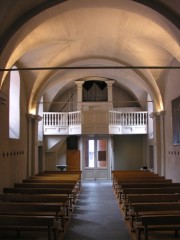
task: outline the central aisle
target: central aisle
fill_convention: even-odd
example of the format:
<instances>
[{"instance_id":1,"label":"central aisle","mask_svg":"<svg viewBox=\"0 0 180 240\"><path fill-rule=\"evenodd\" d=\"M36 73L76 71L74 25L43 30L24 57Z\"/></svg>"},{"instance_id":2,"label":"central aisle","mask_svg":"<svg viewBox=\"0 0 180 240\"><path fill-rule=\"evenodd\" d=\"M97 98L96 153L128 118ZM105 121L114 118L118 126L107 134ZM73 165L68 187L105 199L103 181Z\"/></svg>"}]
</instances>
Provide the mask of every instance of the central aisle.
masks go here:
<instances>
[{"instance_id":1,"label":"central aisle","mask_svg":"<svg viewBox=\"0 0 180 240\"><path fill-rule=\"evenodd\" d=\"M82 183L81 192L75 207L72 218L70 221L69 226L64 238L66 240L130 240L131 238L129 234L128 229L123 216L119 208L112 189L112 181L84 181Z\"/></svg>"}]
</instances>

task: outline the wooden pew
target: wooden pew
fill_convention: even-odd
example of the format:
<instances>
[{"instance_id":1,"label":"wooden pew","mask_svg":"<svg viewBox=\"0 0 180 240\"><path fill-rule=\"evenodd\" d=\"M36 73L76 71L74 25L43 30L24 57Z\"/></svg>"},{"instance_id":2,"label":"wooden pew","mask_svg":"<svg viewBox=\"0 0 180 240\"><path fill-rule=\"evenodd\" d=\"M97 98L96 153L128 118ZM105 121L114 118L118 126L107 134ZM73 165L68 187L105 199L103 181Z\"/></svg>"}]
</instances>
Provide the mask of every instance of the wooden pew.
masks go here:
<instances>
[{"instance_id":1,"label":"wooden pew","mask_svg":"<svg viewBox=\"0 0 180 240\"><path fill-rule=\"evenodd\" d=\"M141 177L159 177L159 175L149 171L141 171L139 170L129 171L113 170L112 172L113 188L115 184L118 180L127 179Z\"/></svg>"},{"instance_id":2,"label":"wooden pew","mask_svg":"<svg viewBox=\"0 0 180 240\"><path fill-rule=\"evenodd\" d=\"M25 183L32 182L48 182L66 184L74 184L74 185L79 181L75 180L65 180L54 178L35 178L33 179L24 179L21 181Z\"/></svg>"},{"instance_id":3,"label":"wooden pew","mask_svg":"<svg viewBox=\"0 0 180 240\"><path fill-rule=\"evenodd\" d=\"M56 226L54 224L54 217L50 216L28 216L8 215L0 215L0 230L6 230L10 231L11 230L15 231L19 233L21 231L47 231L48 233L48 240L51 240L51 233L54 232L54 240L56 240L56 235L58 230Z\"/></svg>"},{"instance_id":4,"label":"wooden pew","mask_svg":"<svg viewBox=\"0 0 180 240\"><path fill-rule=\"evenodd\" d=\"M77 175L78 173L79 179L81 179L82 173L82 171L58 171L60 170L53 171L47 170L43 172L41 172L35 175L36 176L54 176L52 175L57 176L63 175L61 176L68 175L72 175L76 174Z\"/></svg>"},{"instance_id":5,"label":"wooden pew","mask_svg":"<svg viewBox=\"0 0 180 240\"><path fill-rule=\"evenodd\" d=\"M156 194L160 193L164 194L171 193L180 193L180 187L172 187L174 186L170 187L156 188L123 188L122 190L123 194L150 194Z\"/></svg>"},{"instance_id":6,"label":"wooden pew","mask_svg":"<svg viewBox=\"0 0 180 240\"><path fill-rule=\"evenodd\" d=\"M0 215L13 215L22 216L20 215L29 216L53 216L55 220L58 227L59 231L64 231L65 217L64 211L63 213L59 204L60 203L42 203L22 202L10 202L4 201L6 202L0 202Z\"/></svg>"},{"instance_id":7,"label":"wooden pew","mask_svg":"<svg viewBox=\"0 0 180 240\"><path fill-rule=\"evenodd\" d=\"M72 189L72 190L77 196L80 191L80 184L76 181L70 181L66 182L59 180L51 180L45 179L47 180L40 179L42 180L30 179L24 179L22 183L14 183L14 187L31 187L48 188L60 188L64 189L64 188L68 189Z\"/></svg>"},{"instance_id":8,"label":"wooden pew","mask_svg":"<svg viewBox=\"0 0 180 240\"><path fill-rule=\"evenodd\" d=\"M25 188L27 187L22 188L18 187L18 188L13 187L15 188L4 188L3 191L5 193L13 193L22 194L20 193L25 194L64 194L68 196L69 197L71 197L72 191L71 189L67 189L51 188Z\"/></svg>"},{"instance_id":9,"label":"wooden pew","mask_svg":"<svg viewBox=\"0 0 180 240\"><path fill-rule=\"evenodd\" d=\"M180 187L180 183L171 183L170 181L170 183L167 181L163 182L158 183L160 182L145 183L139 182L140 183L135 182L131 183L133 182L127 183L123 183L121 184L121 188L150 188L165 187Z\"/></svg>"},{"instance_id":10,"label":"wooden pew","mask_svg":"<svg viewBox=\"0 0 180 240\"><path fill-rule=\"evenodd\" d=\"M72 191L75 187L76 182L70 182L70 183L55 181L47 181L49 180L41 181L25 180L21 183L14 183L14 187L22 187L24 186L29 187L27 186L32 187L32 186L34 187L36 186L41 187L45 187L47 188L51 187L51 188L72 189Z\"/></svg>"},{"instance_id":11,"label":"wooden pew","mask_svg":"<svg viewBox=\"0 0 180 240\"><path fill-rule=\"evenodd\" d=\"M71 178L72 179L60 177L46 176L35 176L37 177L33 177L26 179L24 179L23 182L48 182L52 181L50 182L69 183L74 183L75 185L79 185L79 189L81 185L81 180L79 179L73 178L75 179Z\"/></svg>"},{"instance_id":12,"label":"wooden pew","mask_svg":"<svg viewBox=\"0 0 180 240\"><path fill-rule=\"evenodd\" d=\"M133 232L134 228L134 219L137 223L137 221L140 221L142 216L144 215L148 215L161 214L161 215L168 214L175 214L179 213L180 215L180 202L149 202L147 203L135 203L131 205L131 208L129 213L130 219L131 229Z\"/></svg>"},{"instance_id":13,"label":"wooden pew","mask_svg":"<svg viewBox=\"0 0 180 240\"><path fill-rule=\"evenodd\" d=\"M80 191L80 186L75 184L76 183L64 183L48 181L44 181L40 182L35 182L19 183L14 183L14 188L44 188L61 189L67 189L71 191L74 198L74 202L76 200Z\"/></svg>"},{"instance_id":14,"label":"wooden pew","mask_svg":"<svg viewBox=\"0 0 180 240\"><path fill-rule=\"evenodd\" d=\"M141 179L134 179L134 181L121 181L121 183L118 183L118 185L116 189L116 195L119 200L119 203L123 202L122 201L122 195L124 192L124 188L126 192L126 189L137 189L143 188L141 189L150 188L150 185L151 183L153 187L153 184L172 184L172 180L168 179L162 180L164 179L147 179L142 181ZM123 184L132 184L133 182L138 185L139 184L147 184L147 186L143 187L137 187L139 186L135 187L133 186L130 188L129 186L127 187L123 187ZM164 185L160 185L155 188L160 188ZM173 186L174 185L169 185L169 187ZM179 187L180 187L180 186L176 185ZM174 186L176 186L175 184Z\"/></svg>"},{"instance_id":15,"label":"wooden pew","mask_svg":"<svg viewBox=\"0 0 180 240\"><path fill-rule=\"evenodd\" d=\"M171 214L169 215L145 215L141 217L141 222L137 222L136 225L136 239L139 240L141 239L141 232L144 231L144 239L147 240L148 240L148 233L151 231L174 231L175 233L175 237L177 237L178 230L180 230L180 214Z\"/></svg>"},{"instance_id":16,"label":"wooden pew","mask_svg":"<svg viewBox=\"0 0 180 240\"><path fill-rule=\"evenodd\" d=\"M37 203L58 203L61 208L65 213L66 218L68 219L69 217L69 199L67 195L65 194L39 194L41 195L33 194L0 194L0 201L7 202L21 202Z\"/></svg>"},{"instance_id":17,"label":"wooden pew","mask_svg":"<svg viewBox=\"0 0 180 240\"><path fill-rule=\"evenodd\" d=\"M127 176L127 177L146 176L158 176L160 175L153 173L155 172L148 171L134 170L130 171L132 170L112 170L112 178L114 179Z\"/></svg>"},{"instance_id":18,"label":"wooden pew","mask_svg":"<svg viewBox=\"0 0 180 240\"><path fill-rule=\"evenodd\" d=\"M172 193L174 194L127 194L127 201L123 203L124 212L126 220L127 218L128 220L128 212L132 207L134 203L145 203L162 202L176 202L180 201L180 194L176 194Z\"/></svg>"},{"instance_id":19,"label":"wooden pew","mask_svg":"<svg viewBox=\"0 0 180 240\"><path fill-rule=\"evenodd\" d=\"M17 194L53 194L66 195L68 197L69 201L69 209L71 209L71 211L73 207L73 203L75 203L75 197L71 189L67 189L53 188L25 188L27 187L21 188L17 188L13 187L15 188L4 188L3 191L4 193L8 194L12 193Z\"/></svg>"},{"instance_id":20,"label":"wooden pew","mask_svg":"<svg viewBox=\"0 0 180 240\"><path fill-rule=\"evenodd\" d=\"M172 180L170 179L166 179L163 177L137 177L133 178L126 178L118 179L114 184L113 188L114 188L116 195L121 188L122 188L122 184L139 183L172 183Z\"/></svg>"},{"instance_id":21,"label":"wooden pew","mask_svg":"<svg viewBox=\"0 0 180 240\"><path fill-rule=\"evenodd\" d=\"M29 179L44 179L49 178L63 180L80 180L80 175L78 174L50 174L46 175L40 175L30 176Z\"/></svg>"},{"instance_id":22,"label":"wooden pew","mask_svg":"<svg viewBox=\"0 0 180 240\"><path fill-rule=\"evenodd\" d=\"M138 182L136 181L132 183L133 182L129 182L123 183L119 186L119 189L117 193L117 199L118 197L120 204L121 202L121 196L123 192L123 189L130 188L155 188L172 187L180 187L180 183L172 183L170 179L170 181L166 180L164 181L152 181L143 183L138 181Z\"/></svg>"},{"instance_id":23,"label":"wooden pew","mask_svg":"<svg viewBox=\"0 0 180 240\"><path fill-rule=\"evenodd\" d=\"M75 202L75 197L80 190L81 172L77 172L75 173L68 173L64 174L56 173L52 173L44 174L44 176L33 176L28 179L24 180L24 182L28 181L30 183L15 183L13 188L4 188L4 194L0 194L0 204L7 204L7 208L13 204L14 204L14 210L8 213L8 211L4 212L4 209L0 214L1 219L5 217L6 226L2 226L2 229L6 228L10 229L10 223L15 224L13 223L18 222L18 228L22 217L28 217L30 223L31 221L31 217L38 217L51 218L50 214L44 213L48 215L48 216L43 215L41 211L37 212L42 216L37 216L33 209L35 210L37 204L44 204L48 205L50 204L54 206L58 203L59 209L63 210L67 214L62 216L68 218L69 218L69 211L72 207L72 196ZM24 213L22 214L23 209L16 211L20 206L24 208L27 204L31 205L31 210L26 209ZM61 226L64 227L64 220L62 220ZM48 239L50 239L50 232L48 232ZM29 226L24 227L29 229ZM15 227L11 225L12 229ZM35 228L32 226L31 230ZM21 224L23 228L24 230L23 224ZM44 225L43 228L47 228ZM23 221L26 222L26 219ZM54 237L55 240L55 234Z\"/></svg>"},{"instance_id":24,"label":"wooden pew","mask_svg":"<svg viewBox=\"0 0 180 240\"><path fill-rule=\"evenodd\" d=\"M122 189L122 192L124 201L126 201L128 193L129 194L171 194L180 193L180 187L164 187L162 188L126 188Z\"/></svg>"},{"instance_id":25,"label":"wooden pew","mask_svg":"<svg viewBox=\"0 0 180 240\"><path fill-rule=\"evenodd\" d=\"M72 196L73 194L71 189L52 188L28 188L26 187L22 188L18 187L20 188L13 187L15 188L4 188L3 191L4 193L8 193L25 194L62 194L67 196L69 200L69 202L72 208L72 205L74 197Z\"/></svg>"}]
</instances>

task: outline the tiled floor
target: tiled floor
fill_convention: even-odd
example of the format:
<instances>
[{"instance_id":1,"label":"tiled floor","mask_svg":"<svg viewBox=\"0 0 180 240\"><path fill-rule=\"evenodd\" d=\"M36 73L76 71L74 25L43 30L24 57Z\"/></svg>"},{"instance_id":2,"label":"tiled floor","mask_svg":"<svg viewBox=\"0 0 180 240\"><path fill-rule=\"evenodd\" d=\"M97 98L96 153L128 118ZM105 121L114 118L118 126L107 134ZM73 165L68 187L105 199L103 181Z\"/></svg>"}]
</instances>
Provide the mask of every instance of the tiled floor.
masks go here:
<instances>
[{"instance_id":1,"label":"tiled floor","mask_svg":"<svg viewBox=\"0 0 180 240\"><path fill-rule=\"evenodd\" d=\"M86 182L85 180L82 185L81 193L79 197L71 220L67 231L64 237L64 240L130 240L131 238L128 231L127 225L124 220L124 217L119 209L116 199L112 190L112 181L92 181Z\"/></svg>"}]
</instances>

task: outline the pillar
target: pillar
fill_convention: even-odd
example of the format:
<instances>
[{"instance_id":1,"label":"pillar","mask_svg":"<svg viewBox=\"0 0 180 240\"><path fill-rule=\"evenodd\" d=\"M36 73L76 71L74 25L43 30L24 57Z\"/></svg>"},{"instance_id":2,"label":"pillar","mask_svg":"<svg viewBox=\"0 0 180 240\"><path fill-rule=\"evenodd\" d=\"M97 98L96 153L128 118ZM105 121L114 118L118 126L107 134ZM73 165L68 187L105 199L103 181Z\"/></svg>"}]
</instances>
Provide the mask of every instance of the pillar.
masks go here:
<instances>
[{"instance_id":1,"label":"pillar","mask_svg":"<svg viewBox=\"0 0 180 240\"><path fill-rule=\"evenodd\" d=\"M162 176L166 175L165 174L165 141L164 137L165 133L164 124L164 118L165 112L163 111L159 112L154 112L149 116L153 118L154 131L155 143L154 150L155 148L154 155L154 168L155 172Z\"/></svg>"},{"instance_id":2,"label":"pillar","mask_svg":"<svg viewBox=\"0 0 180 240\"><path fill-rule=\"evenodd\" d=\"M109 110L113 108L113 92L112 94L113 89L112 84L113 86L114 80L107 80L109 81L105 81L107 85L107 90L108 98L108 102Z\"/></svg>"},{"instance_id":3,"label":"pillar","mask_svg":"<svg viewBox=\"0 0 180 240\"><path fill-rule=\"evenodd\" d=\"M38 120L39 122L42 118L38 115L28 114L26 115L27 119L27 177L35 175L37 172L38 174Z\"/></svg>"},{"instance_id":4,"label":"pillar","mask_svg":"<svg viewBox=\"0 0 180 240\"><path fill-rule=\"evenodd\" d=\"M82 110L82 106L83 98L82 100L83 95L82 97L83 87L82 86L84 82L85 81L75 81L75 82L77 85L77 109L78 111Z\"/></svg>"}]
</instances>

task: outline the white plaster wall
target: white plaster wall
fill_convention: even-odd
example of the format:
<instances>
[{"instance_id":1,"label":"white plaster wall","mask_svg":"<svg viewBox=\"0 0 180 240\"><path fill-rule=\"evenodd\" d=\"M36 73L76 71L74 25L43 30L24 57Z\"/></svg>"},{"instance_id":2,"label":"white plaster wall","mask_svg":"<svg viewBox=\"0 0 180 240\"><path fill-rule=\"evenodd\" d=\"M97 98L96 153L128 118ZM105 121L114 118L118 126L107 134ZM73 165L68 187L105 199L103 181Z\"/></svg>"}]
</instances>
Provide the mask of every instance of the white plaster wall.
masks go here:
<instances>
[{"instance_id":1,"label":"white plaster wall","mask_svg":"<svg viewBox=\"0 0 180 240\"><path fill-rule=\"evenodd\" d=\"M164 83L166 83L165 94L165 98L164 102L165 108L165 156L165 172L166 178L170 178L171 179L175 182L180 182L180 146L174 146L172 142L172 116L171 101L176 98L180 96L180 69L172 69L174 70L169 70L169 74L164 78ZM174 66L178 66L178 62L174 62Z\"/></svg>"},{"instance_id":2,"label":"white plaster wall","mask_svg":"<svg viewBox=\"0 0 180 240\"><path fill-rule=\"evenodd\" d=\"M77 109L77 95L76 86L72 88L70 88L65 91L55 99L55 103L51 105L51 107L50 111L59 112L67 112L76 111Z\"/></svg>"},{"instance_id":3,"label":"white plaster wall","mask_svg":"<svg viewBox=\"0 0 180 240\"><path fill-rule=\"evenodd\" d=\"M119 87L114 85L113 88L113 106L114 108L123 107L137 107L139 106L136 102L132 102L137 100L127 91L122 88Z\"/></svg>"},{"instance_id":4,"label":"white plaster wall","mask_svg":"<svg viewBox=\"0 0 180 240\"><path fill-rule=\"evenodd\" d=\"M120 136L114 136L113 138L114 146L114 170L138 170L144 165L146 165L145 160L145 151L146 151L144 142L146 138L142 135L122 135Z\"/></svg>"},{"instance_id":5,"label":"white plaster wall","mask_svg":"<svg viewBox=\"0 0 180 240\"><path fill-rule=\"evenodd\" d=\"M20 182L27 177L27 122L26 118L27 108L27 103L25 87L21 78L21 84L20 107L20 139L9 139L9 104L4 105L0 103L0 160L0 192L2 192L3 188L12 186L16 182ZM3 86L2 91L9 97L9 81L8 76Z\"/></svg>"}]
</instances>

